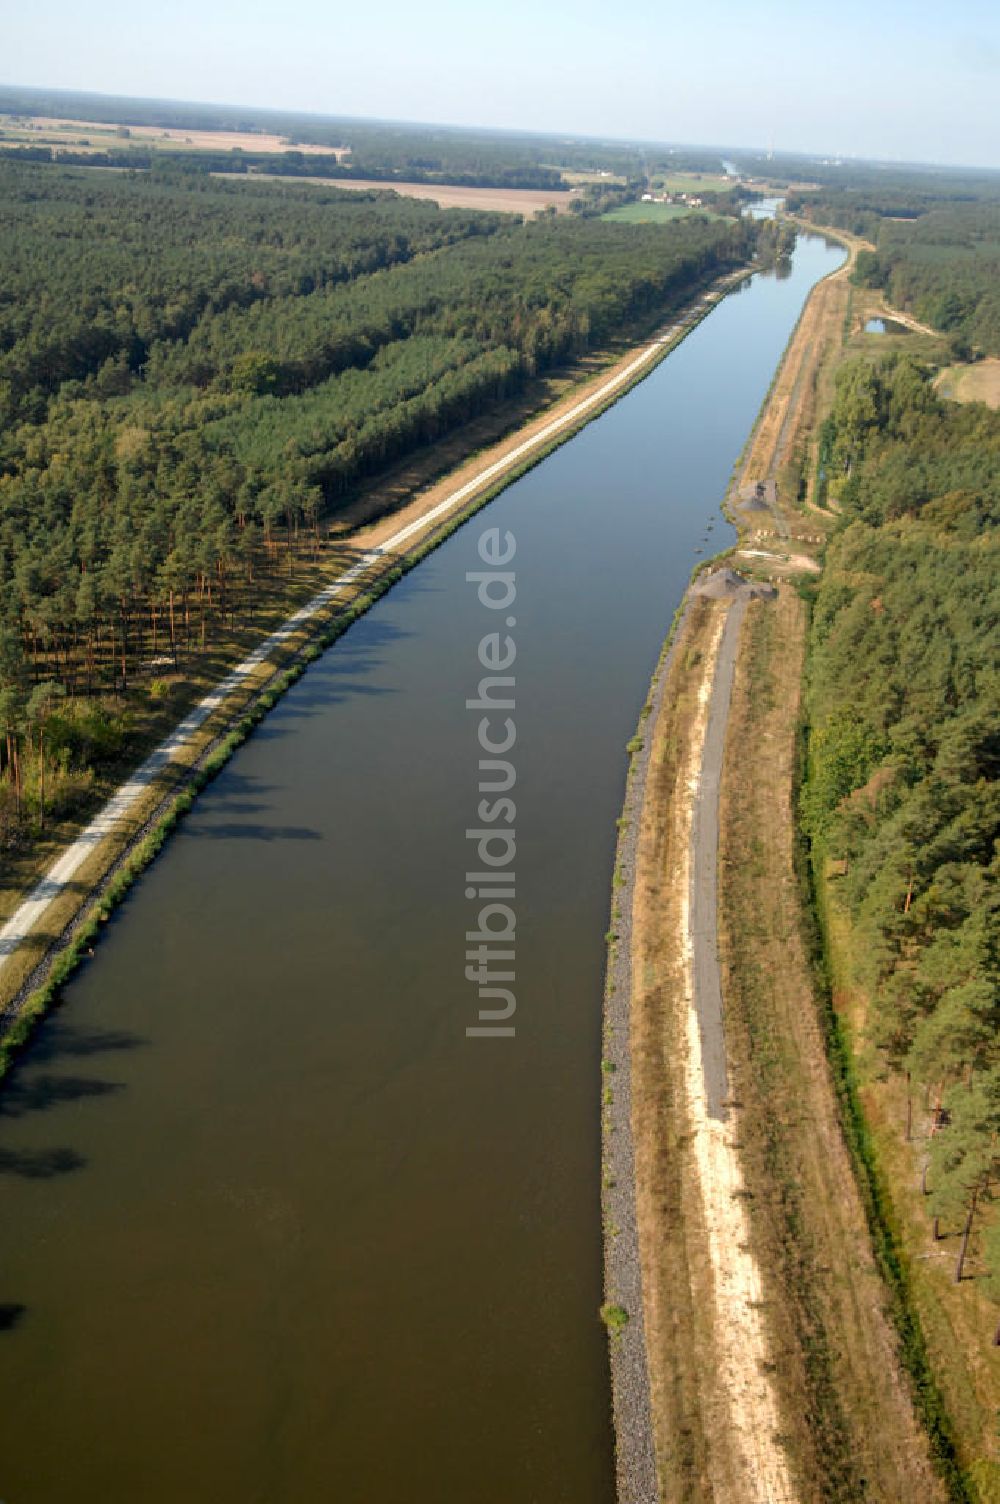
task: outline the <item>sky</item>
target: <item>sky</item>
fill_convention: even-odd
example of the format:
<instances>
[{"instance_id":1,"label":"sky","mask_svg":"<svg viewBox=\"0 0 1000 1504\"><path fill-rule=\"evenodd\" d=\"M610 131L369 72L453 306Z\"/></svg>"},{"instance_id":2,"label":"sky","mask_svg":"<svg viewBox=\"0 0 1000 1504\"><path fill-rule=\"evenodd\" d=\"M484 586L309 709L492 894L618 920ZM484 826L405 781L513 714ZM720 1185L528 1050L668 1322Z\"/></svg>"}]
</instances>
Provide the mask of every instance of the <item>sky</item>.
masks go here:
<instances>
[{"instance_id":1,"label":"sky","mask_svg":"<svg viewBox=\"0 0 1000 1504\"><path fill-rule=\"evenodd\" d=\"M500 5L453 0L179 0L137 5L134 0L48 0L41 6L0 0L0 82L360 116L700 144L756 146L838 155L1000 167L1000 4L995 0L839 0L828 7L791 0L601 0L506 0Z\"/></svg>"}]
</instances>

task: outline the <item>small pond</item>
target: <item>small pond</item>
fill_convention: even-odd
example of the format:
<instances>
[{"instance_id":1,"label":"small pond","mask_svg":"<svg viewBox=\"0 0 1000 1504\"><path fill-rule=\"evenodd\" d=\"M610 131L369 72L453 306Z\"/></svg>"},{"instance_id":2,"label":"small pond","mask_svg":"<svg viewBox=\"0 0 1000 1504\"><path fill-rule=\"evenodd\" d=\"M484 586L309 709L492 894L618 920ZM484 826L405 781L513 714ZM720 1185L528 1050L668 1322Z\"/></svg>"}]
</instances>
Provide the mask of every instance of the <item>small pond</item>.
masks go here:
<instances>
[{"instance_id":1,"label":"small pond","mask_svg":"<svg viewBox=\"0 0 1000 1504\"><path fill-rule=\"evenodd\" d=\"M895 320L881 317L872 317L867 320L864 327L864 332L872 334L883 334L900 335L909 333L907 326Z\"/></svg>"}]
</instances>

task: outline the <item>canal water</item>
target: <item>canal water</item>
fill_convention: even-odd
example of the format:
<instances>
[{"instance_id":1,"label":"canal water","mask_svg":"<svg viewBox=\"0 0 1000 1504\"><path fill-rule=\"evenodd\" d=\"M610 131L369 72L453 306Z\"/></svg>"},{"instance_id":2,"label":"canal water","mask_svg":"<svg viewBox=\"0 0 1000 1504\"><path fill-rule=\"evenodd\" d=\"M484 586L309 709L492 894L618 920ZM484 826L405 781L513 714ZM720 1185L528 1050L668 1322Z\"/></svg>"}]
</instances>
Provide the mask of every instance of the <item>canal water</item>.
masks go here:
<instances>
[{"instance_id":1,"label":"canal water","mask_svg":"<svg viewBox=\"0 0 1000 1504\"><path fill-rule=\"evenodd\" d=\"M399 585L306 674L208 790L121 910L0 1096L0 1497L9 1504L315 1504L610 1504L613 1482L606 1343L600 1320L599 1106L601 993L615 829L631 736L661 642L697 557L731 538L718 504L809 287L844 255L815 237L799 241L791 276L760 275L724 301L642 385L496 500ZM477 1004L463 956L478 906L464 896L477 803L477 645L498 623L466 580L485 528L514 534L516 678L516 1035L469 1039Z\"/></svg>"}]
</instances>

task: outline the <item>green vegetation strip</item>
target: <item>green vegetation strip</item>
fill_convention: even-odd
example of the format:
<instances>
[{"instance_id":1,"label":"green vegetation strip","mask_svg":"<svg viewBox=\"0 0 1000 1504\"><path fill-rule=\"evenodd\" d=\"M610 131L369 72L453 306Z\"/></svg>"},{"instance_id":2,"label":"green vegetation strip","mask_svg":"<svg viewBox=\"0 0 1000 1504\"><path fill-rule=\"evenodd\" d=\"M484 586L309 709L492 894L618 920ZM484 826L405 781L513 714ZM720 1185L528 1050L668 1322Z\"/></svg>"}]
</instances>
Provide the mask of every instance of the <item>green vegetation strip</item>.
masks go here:
<instances>
[{"instance_id":1,"label":"green vegetation strip","mask_svg":"<svg viewBox=\"0 0 1000 1504\"><path fill-rule=\"evenodd\" d=\"M851 1041L833 1004L832 973L828 930L822 893L824 860L817 851L811 860L805 841L800 840L798 866L803 889L803 912L814 921L805 928L812 955L814 981L843 1128L862 1197L876 1261L888 1289L890 1314L900 1341L900 1358L910 1377L917 1409L928 1434L931 1452L954 1504L976 1504L977 1494L971 1493L957 1459L955 1433L934 1375L910 1283L907 1263L889 1189L880 1169L875 1144L860 1097L860 1085Z\"/></svg>"}]
</instances>

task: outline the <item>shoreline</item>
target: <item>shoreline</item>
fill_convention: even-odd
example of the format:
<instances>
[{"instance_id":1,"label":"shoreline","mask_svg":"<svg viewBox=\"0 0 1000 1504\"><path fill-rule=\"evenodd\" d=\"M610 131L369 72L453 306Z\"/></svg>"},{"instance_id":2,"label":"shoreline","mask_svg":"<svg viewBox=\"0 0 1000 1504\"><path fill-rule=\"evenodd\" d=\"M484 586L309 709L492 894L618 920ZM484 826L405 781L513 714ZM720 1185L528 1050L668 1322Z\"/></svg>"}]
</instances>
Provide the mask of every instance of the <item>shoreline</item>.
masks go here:
<instances>
[{"instance_id":1,"label":"shoreline","mask_svg":"<svg viewBox=\"0 0 1000 1504\"><path fill-rule=\"evenodd\" d=\"M673 702L692 691L682 683L707 671L698 665L705 628L699 603L698 579L726 564L777 583L809 564L806 558L745 551L758 519L739 504L746 481L777 478L792 446L805 441L801 471L807 479L816 415L807 388L830 361L836 285L850 276L858 242L846 234L797 220L800 229L846 246L846 260L810 288L724 494L723 513L739 534L731 547L696 565L662 649L632 743L615 859L604 1012L602 1083L616 1088L602 1109L602 1215L604 1228L605 1318L609 1327L618 1504L659 1504L661 1477L670 1495L687 1468L702 1466L717 1452L718 1483L742 1498L737 1452L754 1453L754 1429L727 1423L716 1369L723 1355L712 1357L714 1320L703 1310L710 1295L702 1265L711 1230L708 1208L691 1200L699 1182L674 1161L688 1159L687 1133L672 1117L678 1104L691 1100L691 1086L657 1029L683 998L686 940L664 969L652 971L642 947L643 915L632 910L655 894L665 869L651 876L648 843L658 835L666 851L677 839L675 811L702 794L685 776L676 743L687 743L698 706ZM822 545L823 538L804 534L812 486L802 508L788 511L775 499L768 507L784 541L789 525L800 543ZM664 800L651 781L662 775L657 759L675 763L668 776L677 779L663 830L651 830L644 809ZM916 1418L893 1337L882 1336L890 1361L882 1381L907 1393L897 1425L903 1431ZM702 1353L685 1382L669 1370L686 1333ZM910 1434L907 1466L919 1474L927 1438L921 1426ZM854 1175L865 1179L839 1103L835 1116ZM690 1288L662 1288L665 1275L683 1269L687 1242ZM650 1112L650 1050L662 1079L657 1110ZM872 1298L882 1320L892 1292L881 1286ZM736 649L735 673L746 674L744 632ZM864 1257L870 1259L873 1230L862 1215ZM780 1486L794 1489L797 1458ZM824 1042L821 1075L830 1069L829 1040ZM624 1309L614 1324L606 1319L619 1303ZM773 1344L776 1335L762 1327L761 1340ZM937 1480L921 1479L930 1496ZM681 1197L666 1212L670 1193ZM675 693L664 700L669 679ZM636 1180L637 1162L647 1178Z\"/></svg>"},{"instance_id":2,"label":"shoreline","mask_svg":"<svg viewBox=\"0 0 1000 1504\"><path fill-rule=\"evenodd\" d=\"M121 785L25 895L0 930L0 1079L76 964L104 918L107 901L116 904L152 858L199 791L305 668L405 573L492 499L620 399L659 364L730 290L758 270L754 264L726 273L705 287L655 333L495 445L457 467L448 478L420 493L412 502L360 531L361 555L353 565L318 591L217 684ZM40 954L9 983L12 961L29 946L41 923L57 909L54 933ZM444 498L433 498L445 486Z\"/></svg>"},{"instance_id":3,"label":"shoreline","mask_svg":"<svg viewBox=\"0 0 1000 1504\"><path fill-rule=\"evenodd\" d=\"M635 889L639 833L651 753L666 686L690 610L690 584L659 655L640 716L629 762L614 859L612 901L602 1027L602 1078L605 1084L601 1116L601 1196L605 1309L619 1307L628 1314L626 1324L614 1332L608 1322L615 1452L616 1494L619 1504L658 1504L659 1498L639 1247L635 1153L632 1119L632 905Z\"/></svg>"},{"instance_id":4,"label":"shoreline","mask_svg":"<svg viewBox=\"0 0 1000 1504\"><path fill-rule=\"evenodd\" d=\"M632 974L635 957L632 910L635 895L640 828L652 753L657 737L665 689L685 634L699 577L735 559L755 519L742 514L738 495L756 458L763 429L780 406L782 434L790 420L797 393L781 394L782 379L797 357L805 319L821 288L850 269L853 251L844 237L848 254L844 263L818 280L810 289L775 368L774 375L734 467L722 501L722 512L738 534L729 547L696 564L662 647L632 742L614 861L602 1032L601 1199L604 1236L604 1314L609 1333L617 1499L620 1504L657 1504L660 1499L640 1254L633 1126ZM624 1324L606 1319L619 1308L628 1315ZM797 220L804 233L824 233Z\"/></svg>"},{"instance_id":5,"label":"shoreline","mask_svg":"<svg viewBox=\"0 0 1000 1504\"><path fill-rule=\"evenodd\" d=\"M738 1280L759 1292L760 1276L746 1242L746 1229L730 1227L742 1190L727 1092L721 996L713 1008L705 960L706 936L698 931L693 904L713 909L704 885L714 878L714 862L706 861L703 799L711 783L717 789L737 645L746 602L770 590L751 581L717 599L698 582L724 565L726 552L696 568L664 642L632 742L616 851L602 1037L602 1207L605 1313L621 1308L628 1320L608 1321L618 1504L661 1504L656 1438L666 1419L654 1407L647 1315L664 1316L660 1295L644 1286L642 1249L656 1239L656 1229L639 1209L637 1150L649 1175L656 1156L652 1137L666 1129L658 1113L649 1117L649 1063L640 1059L639 1107L633 1092L633 1054L651 1047L642 1023L650 989L673 998L662 1006L685 1015L670 1025L679 1051L671 1061L684 1130L676 1125L671 1147L697 1162L681 1171L690 1198L689 1212L715 1274L700 1292L709 1306L719 1273L726 1291ZM714 1332L727 1384L716 1374L701 1398L732 1423L732 1435L717 1440L721 1466L735 1477L766 1476L785 1498L795 1499L780 1450L764 1439L777 1431L768 1374L768 1340L755 1305L747 1307L736 1339L720 1340L733 1323L703 1307L707 1335ZM659 795L654 788L669 740L679 761L670 824L679 821L673 859L683 871L678 909L678 976L645 983L641 974L651 917L635 907L648 902L651 878L649 840ZM680 678L690 680L683 693L695 696L686 711L676 706ZM762 1378L754 1386L745 1353L757 1352ZM704 1178L709 1169L722 1175L728 1198ZM758 1437L748 1416L758 1410L767 1421Z\"/></svg>"}]
</instances>

